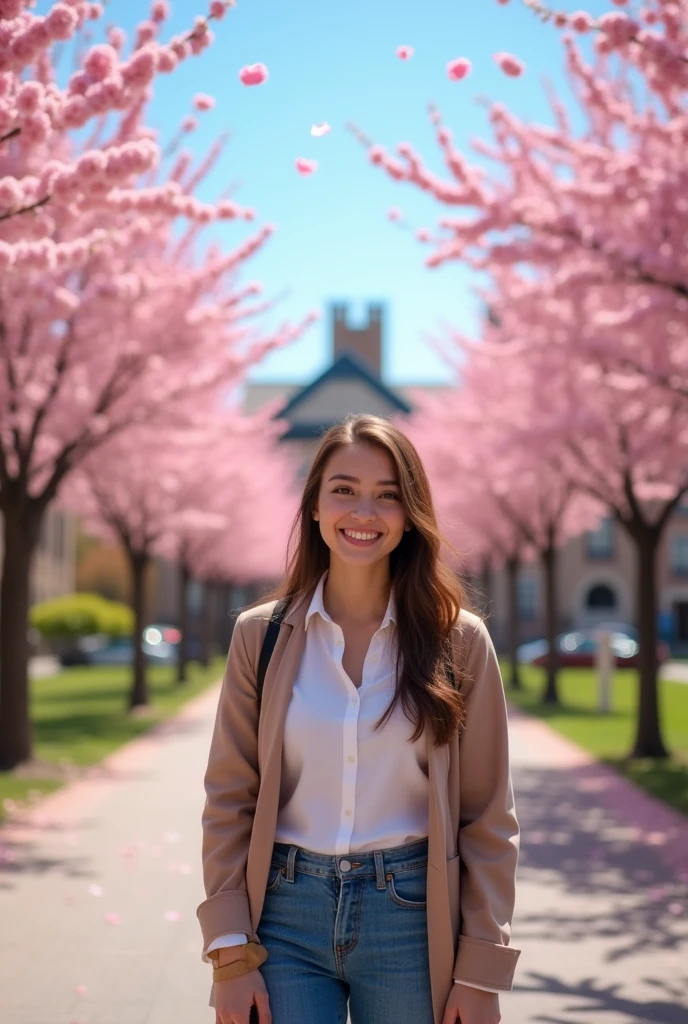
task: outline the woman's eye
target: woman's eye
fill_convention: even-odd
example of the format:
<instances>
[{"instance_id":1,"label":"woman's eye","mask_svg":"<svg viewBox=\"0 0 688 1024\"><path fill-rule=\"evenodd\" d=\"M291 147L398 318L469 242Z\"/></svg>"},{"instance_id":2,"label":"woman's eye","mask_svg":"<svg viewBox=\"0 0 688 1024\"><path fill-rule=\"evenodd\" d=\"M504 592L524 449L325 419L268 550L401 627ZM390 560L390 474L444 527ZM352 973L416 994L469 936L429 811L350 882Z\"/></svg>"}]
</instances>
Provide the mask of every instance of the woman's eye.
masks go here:
<instances>
[{"instance_id":1,"label":"woman's eye","mask_svg":"<svg viewBox=\"0 0 688 1024\"><path fill-rule=\"evenodd\" d=\"M380 497L387 498L391 498L395 500L399 499L399 495L395 492L386 492Z\"/></svg>"},{"instance_id":2,"label":"woman's eye","mask_svg":"<svg viewBox=\"0 0 688 1024\"><path fill-rule=\"evenodd\" d=\"M342 485L334 489L333 493L338 493L342 491L346 491L351 492L351 488L350 488L345 485Z\"/></svg>"}]
</instances>

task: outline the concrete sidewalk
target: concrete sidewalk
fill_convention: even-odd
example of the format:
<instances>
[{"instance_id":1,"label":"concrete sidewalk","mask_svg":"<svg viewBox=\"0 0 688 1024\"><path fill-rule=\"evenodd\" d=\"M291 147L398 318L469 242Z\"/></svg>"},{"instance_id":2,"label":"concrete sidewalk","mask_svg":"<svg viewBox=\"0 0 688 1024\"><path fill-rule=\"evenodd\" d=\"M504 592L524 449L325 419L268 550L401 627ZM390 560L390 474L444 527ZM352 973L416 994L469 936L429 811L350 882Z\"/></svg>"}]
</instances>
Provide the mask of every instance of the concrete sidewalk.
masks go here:
<instances>
[{"instance_id":1,"label":"concrete sidewalk","mask_svg":"<svg viewBox=\"0 0 688 1024\"><path fill-rule=\"evenodd\" d=\"M200 962L201 936L194 910L204 897L200 867L200 818L204 800L203 779L219 687L213 687L170 721L111 756L97 772L49 798L0 831L0 1022L11 1024L214 1024L214 1011L207 1006L211 969ZM688 1024L688 821L659 806L544 726L514 713L512 720L512 756L523 839L514 944L522 948L515 990L502 998L502 1020L511 1024Z\"/></svg>"}]
</instances>

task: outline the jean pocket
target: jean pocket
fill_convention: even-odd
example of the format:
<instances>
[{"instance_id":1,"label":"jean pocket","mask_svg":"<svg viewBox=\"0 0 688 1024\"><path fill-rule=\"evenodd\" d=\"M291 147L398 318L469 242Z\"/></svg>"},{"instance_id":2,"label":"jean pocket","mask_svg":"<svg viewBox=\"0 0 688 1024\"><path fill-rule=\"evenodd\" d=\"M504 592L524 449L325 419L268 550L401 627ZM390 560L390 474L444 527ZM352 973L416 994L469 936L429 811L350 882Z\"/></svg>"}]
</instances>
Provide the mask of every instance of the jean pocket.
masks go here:
<instances>
[{"instance_id":1,"label":"jean pocket","mask_svg":"<svg viewBox=\"0 0 688 1024\"><path fill-rule=\"evenodd\" d=\"M266 888L266 895L276 892L279 887L283 873L283 867L271 865L269 870Z\"/></svg>"},{"instance_id":2,"label":"jean pocket","mask_svg":"<svg viewBox=\"0 0 688 1024\"><path fill-rule=\"evenodd\" d=\"M424 910L427 906L427 869L425 865L410 869L392 872L386 874L387 891L392 901L398 905L406 908Z\"/></svg>"}]
</instances>

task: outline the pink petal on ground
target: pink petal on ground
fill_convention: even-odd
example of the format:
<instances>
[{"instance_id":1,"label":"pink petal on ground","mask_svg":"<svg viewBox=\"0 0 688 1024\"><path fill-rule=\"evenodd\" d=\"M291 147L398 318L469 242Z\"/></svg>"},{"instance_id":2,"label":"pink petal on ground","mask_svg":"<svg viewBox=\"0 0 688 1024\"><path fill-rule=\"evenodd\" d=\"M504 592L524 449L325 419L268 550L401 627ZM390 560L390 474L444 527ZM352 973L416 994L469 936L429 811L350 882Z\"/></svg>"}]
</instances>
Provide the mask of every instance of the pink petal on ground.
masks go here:
<instances>
[{"instance_id":1,"label":"pink petal on ground","mask_svg":"<svg viewBox=\"0 0 688 1024\"><path fill-rule=\"evenodd\" d=\"M94 883L89 885L88 890L91 895L95 897L102 897L104 890L100 885Z\"/></svg>"},{"instance_id":2,"label":"pink petal on ground","mask_svg":"<svg viewBox=\"0 0 688 1024\"><path fill-rule=\"evenodd\" d=\"M112 912L105 915L106 917L106 921L111 924L115 925L119 925L121 922L121 915Z\"/></svg>"},{"instance_id":3,"label":"pink petal on ground","mask_svg":"<svg viewBox=\"0 0 688 1024\"><path fill-rule=\"evenodd\" d=\"M318 166L318 161L314 160L309 160L305 158L297 158L295 163L296 168L300 175L307 176L315 172Z\"/></svg>"},{"instance_id":4,"label":"pink petal on ground","mask_svg":"<svg viewBox=\"0 0 688 1024\"><path fill-rule=\"evenodd\" d=\"M448 63L446 68L448 76L452 81L459 81L465 79L470 73L472 69L472 62L467 58L458 58Z\"/></svg>"},{"instance_id":5,"label":"pink petal on ground","mask_svg":"<svg viewBox=\"0 0 688 1024\"><path fill-rule=\"evenodd\" d=\"M414 47L407 45L402 45L397 48L396 53L397 57L403 60L407 60L411 58L414 53Z\"/></svg>"},{"instance_id":6,"label":"pink petal on ground","mask_svg":"<svg viewBox=\"0 0 688 1024\"><path fill-rule=\"evenodd\" d=\"M663 887L654 887L650 892L650 898L652 902L659 902L665 897L666 893L666 889Z\"/></svg>"},{"instance_id":7,"label":"pink petal on ground","mask_svg":"<svg viewBox=\"0 0 688 1024\"><path fill-rule=\"evenodd\" d=\"M323 122L317 125L316 124L312 125L310 132L312 136L319 137L323 136L331 131L331 126L327 122Z\"/></svg>"},{"instance_id":8,"label":"pink petal on ground","mask_svg":"<svg viewBox=\"0 0 688 1024\"><path fill-rule=\"evenodd\" d=\"M667 909L670 913L674 915L680 915L684 913L684 907L679 903L670 903Z\"/></svg>"},{"instance_id":9,"label":"pink petal on ground","mask_svg":"<svg viewBox=\"0 0 688 1024\"><path fill-rule=\"evenodd\" d=\"M240 81L247 86L253 86L262 84L268 79L269 75L267 67L261 63L257 63L252 65L247 65L241 68L239 74Z\"/></svg>"}]
</instances>

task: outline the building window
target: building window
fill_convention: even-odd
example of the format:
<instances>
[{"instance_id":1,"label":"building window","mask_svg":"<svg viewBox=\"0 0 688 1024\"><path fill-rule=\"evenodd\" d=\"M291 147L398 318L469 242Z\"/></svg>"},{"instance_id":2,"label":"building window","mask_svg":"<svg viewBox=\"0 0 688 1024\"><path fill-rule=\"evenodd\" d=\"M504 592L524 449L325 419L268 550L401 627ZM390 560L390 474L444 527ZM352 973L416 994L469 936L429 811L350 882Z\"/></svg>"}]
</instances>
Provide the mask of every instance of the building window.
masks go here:
<instances>
[{"instance_id":1,"label":"building window","mask_svg":"<svg viewBox=\"0 0 688 1024\"><path fill-rule=\"evenodd\" d=\"M614 610L617 606L617 600L615 591L607 585L603 584L598 584L592 586L588 591L585 603L587 609L592 611L603 610Z\"/></svg>"},{"instance_id":2,"label":"building window","mask_svg":"<svg viewBox=\"0 0 688 1024\"><path fill-rule=\"evenodd\" d=\"M587 558L591 560L610 560L614 558L615 552L615 541L614 520L610 517L606 517L596 531L587 531L585 544Z\"/></svg>"},{"instance_id":3,"label":"building window","mask_svg":"<svg viewBox=\"0 0 688 1024\"><path fill-rule=\"evenodd\" d=\"M517 606L519 619L524 622L533 622L537 617L537 580L531 577L520 576L517 585Z\"/></svg>"},{"instance_id":4,"label":"building window","mask_svg":"<svg viewBox=\"0 0 688 1024\"><path fill-rule=\"evenodd\" d=\"M673 538L671 549L671 570L674 577L688 577L688 535L683 535Z\"/></svg>"}]
</instances>

